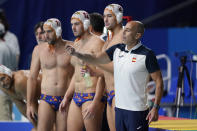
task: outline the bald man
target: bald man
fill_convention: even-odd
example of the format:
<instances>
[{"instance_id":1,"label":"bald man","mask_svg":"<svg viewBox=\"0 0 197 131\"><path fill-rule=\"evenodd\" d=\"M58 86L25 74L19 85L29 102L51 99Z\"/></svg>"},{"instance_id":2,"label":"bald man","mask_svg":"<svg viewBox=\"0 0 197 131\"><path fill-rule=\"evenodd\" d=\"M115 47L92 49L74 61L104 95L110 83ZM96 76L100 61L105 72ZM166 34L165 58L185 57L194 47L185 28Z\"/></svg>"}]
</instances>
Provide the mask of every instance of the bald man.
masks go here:
<instances>
[{"instance_id":1,"label":"bald man","mask_svg":"<svg viewBox=\"0 0 197 131\"><path fill-rule=\"evenodd\" d=\"M144 26L141 22L137 21L133 21L127 23L124 29L123 34L123 44L121 43L113 46L107 50L94 56L89 54L85 54L77 51L72 47L67 46L67 52L76 57L86 62L97 65L98 64L104 64L108 63L113 60L114 64L114 71L115 93L116 93L115 98L115 111L116 119L115 117L116 125L116 130L119 131L126 131L124 130L131 131L137 130L144 131L148 131L148 126L150 122L158 120L158 113L160 101L163 93L163 82L161 73L156 57L152 51L141 43L140 40L144 33ZM156 84L155 101L153 107L149 112L148 108L146 86L150 76L154 80Z\"/></svg>"}]
</instances>

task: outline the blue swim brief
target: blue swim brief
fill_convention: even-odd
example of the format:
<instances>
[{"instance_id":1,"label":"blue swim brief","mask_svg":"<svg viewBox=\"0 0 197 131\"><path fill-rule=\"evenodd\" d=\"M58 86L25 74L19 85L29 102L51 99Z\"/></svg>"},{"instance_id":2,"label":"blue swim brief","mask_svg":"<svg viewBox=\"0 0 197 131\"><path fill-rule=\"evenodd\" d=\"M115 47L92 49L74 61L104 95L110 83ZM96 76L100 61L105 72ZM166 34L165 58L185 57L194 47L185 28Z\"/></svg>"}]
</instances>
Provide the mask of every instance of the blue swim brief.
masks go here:
<instances>
[{"instance_id":1,"label":"blue swim brief","mask_svg":"<svg viewBox=\"0 0 197 131\"><path fill-rule=\"evenodd\" d=\"M74 101L79 107L84 103L88 101L92 101L94 99L95 93L74 93L73 99ZM104 95L101 100L101 102L105 102L106 101L106 97Z\"/></svg>"},{"instance_id":2,"label":"blue swim brief","mask_svg":"<svg viewBox=\"0 0 197 131\"><path fill-rule=\"evenodd\" d=\"M54 111L58 111L59 107L60 104L64 97L65 96L53 96L41 94L40 99L41 100L43 100L47 102L54 110Z\"/></svg>"},{"instance_id":3,"label":"blue swim brief","mask_svg":"<svg viewBox=\"0 0 197 131\"><path fill-rule=\"evenodd\" d=\"M112 101L115 95L115 94L114 90L111 90L110 93L107 93L107 101L110 106L112 105Z\"/></svg>"}]
</instances>

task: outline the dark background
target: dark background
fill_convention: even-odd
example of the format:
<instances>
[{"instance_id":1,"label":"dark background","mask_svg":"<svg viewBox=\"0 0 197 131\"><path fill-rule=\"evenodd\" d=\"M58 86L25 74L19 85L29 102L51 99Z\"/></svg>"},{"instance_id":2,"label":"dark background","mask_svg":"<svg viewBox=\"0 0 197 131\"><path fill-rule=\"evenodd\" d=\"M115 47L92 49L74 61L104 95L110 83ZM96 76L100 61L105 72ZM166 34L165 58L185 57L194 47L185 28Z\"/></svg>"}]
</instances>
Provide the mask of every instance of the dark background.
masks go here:
<instances>
[{"instance_id":1,"label":"dark background","mask_svg":"<svg viewBox=\"0 0 197 131\"><path fill-rule=\"evenodd\" d=\"M70 22L70 18L73 13L78 10L85 10L90 13L94 12L98 12L102 14L104 9L108 4L115 3L122 5L124 12L124 16L131 16L135 20L139 20L141 21L151 16L176 6L184 2L191 1L196 1L194 0L0 0L0 8L4 9L6 13L10 26L10 30L17 35L19 41L21 53L20 62L20 69L25 69L29 68L29 61L33 49L36 44L33 28L36 23L40 21L44 21L50 18L55 17L61 20L62 24L63 32L63 39L73 40L74 39L71 28ZM165 15L153 21L146 23L147 30L145 35L145 39L149 46L155 50L156 54L163 53L168 53L168 42L166 30L171 27L189 27L197 25L197 16L195 12L197 12L197 2L192 4L171 13ZM154 29L159 29L164 29L163 33L159 30L157 34ZM154 34L149 33L149 30L153 30ZM156 40L158 44L150 44L155 42ZM159 45L158 41L161 41L162 44ZM159 34L161 36L153 36Z\"/></svg>"}]
</instances>

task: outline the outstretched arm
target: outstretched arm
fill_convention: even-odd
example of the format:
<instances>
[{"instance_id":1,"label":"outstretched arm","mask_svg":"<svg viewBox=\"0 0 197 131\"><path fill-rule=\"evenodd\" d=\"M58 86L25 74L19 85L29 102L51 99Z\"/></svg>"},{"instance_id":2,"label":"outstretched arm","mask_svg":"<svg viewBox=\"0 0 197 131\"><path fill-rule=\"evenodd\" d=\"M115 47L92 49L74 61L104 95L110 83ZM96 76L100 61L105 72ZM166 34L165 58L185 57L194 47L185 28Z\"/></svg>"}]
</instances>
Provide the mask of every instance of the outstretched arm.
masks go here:
<instances>
[{"instance_id":1,"label":"outstretched arm","mask_svg":"<svg viewBox=\"0 0 197 131\"><path fill-rule=\"evenodd\" d=\"M101 64L106 64L110 62L111 62L111 61L106 52L101 52L95 55L88 54L84 54L76 51L72 46L67 46L66 49L67 52L71 55L75 56L84 61L88 63L96 65Z\"/></svg>"},{"instance_id":2,"label":"outstretched arm","mask_svg":"<svg viewBox=\"0 0 197 131\"><path fill-rule=\"evenodd\" d=\"M101 64L97 65L100 69L104 70L110 73L113 73L114 72L113 63L114 62L111 62L107 64Z\"/></svg>"}]
</instances>

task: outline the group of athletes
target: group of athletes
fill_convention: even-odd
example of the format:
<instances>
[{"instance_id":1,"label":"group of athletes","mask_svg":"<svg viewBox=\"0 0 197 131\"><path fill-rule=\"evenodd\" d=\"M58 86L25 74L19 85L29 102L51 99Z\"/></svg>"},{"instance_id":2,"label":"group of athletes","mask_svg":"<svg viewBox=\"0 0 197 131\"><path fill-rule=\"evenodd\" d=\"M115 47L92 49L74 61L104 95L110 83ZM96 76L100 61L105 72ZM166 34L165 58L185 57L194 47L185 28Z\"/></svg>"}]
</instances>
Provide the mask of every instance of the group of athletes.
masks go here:
<instances>
[{"instance_id":1,"label":"group of athletes","mask_svg":"<svg viewBox=\"0 0 197 131\"><path fill-rule=\"evenodd\" d=\"M81 53L90 54L93 56L105 51L116 44L123 43L123 39L126 39L125 33L131 26L131 29L140 31L141 36L137 37L136 42L140 39L144 32L143 24L138 21L132 21L127 23L126 28L123 29L122 21L123 13L123 8L117 4L109 4L104 10L103 16L97 13L89 14L85 11L81 10L74 13L71 18L71 24L73 33L76 38L74 42L62 39L62 33L61 22L55 18L51 18L44 22L38 23L35 27L35 34L38 45L36 45L33 51L30 70L21 70L14 72L2 65L0 65L0 87L5 93L9 95L18 108L20 112L32 122L34 126L34 130L41 131L48 131L52 130L61 131L81 131L85 129L87 131L100 131L102 127L103 113L106 105L107 122L111 131L120 131L116 129L115 110L114 72L113 62L106 64L88 64L92 62L81 60L83 58L72 56L75 51ZM147 119L147 123L158 119L158 108L156 107L154 111L152 109ZM109 31L106 40L103 39L103 26ZM157 91L156 104L159 105L162 93ZM87 74L90 75L89 81L85 78ZM140 130L148 129L147 128L141 128ZM160 76L156 74L155 78ZM154 81L154 75L151 75Z\"/></svg>"}]
</instances>

